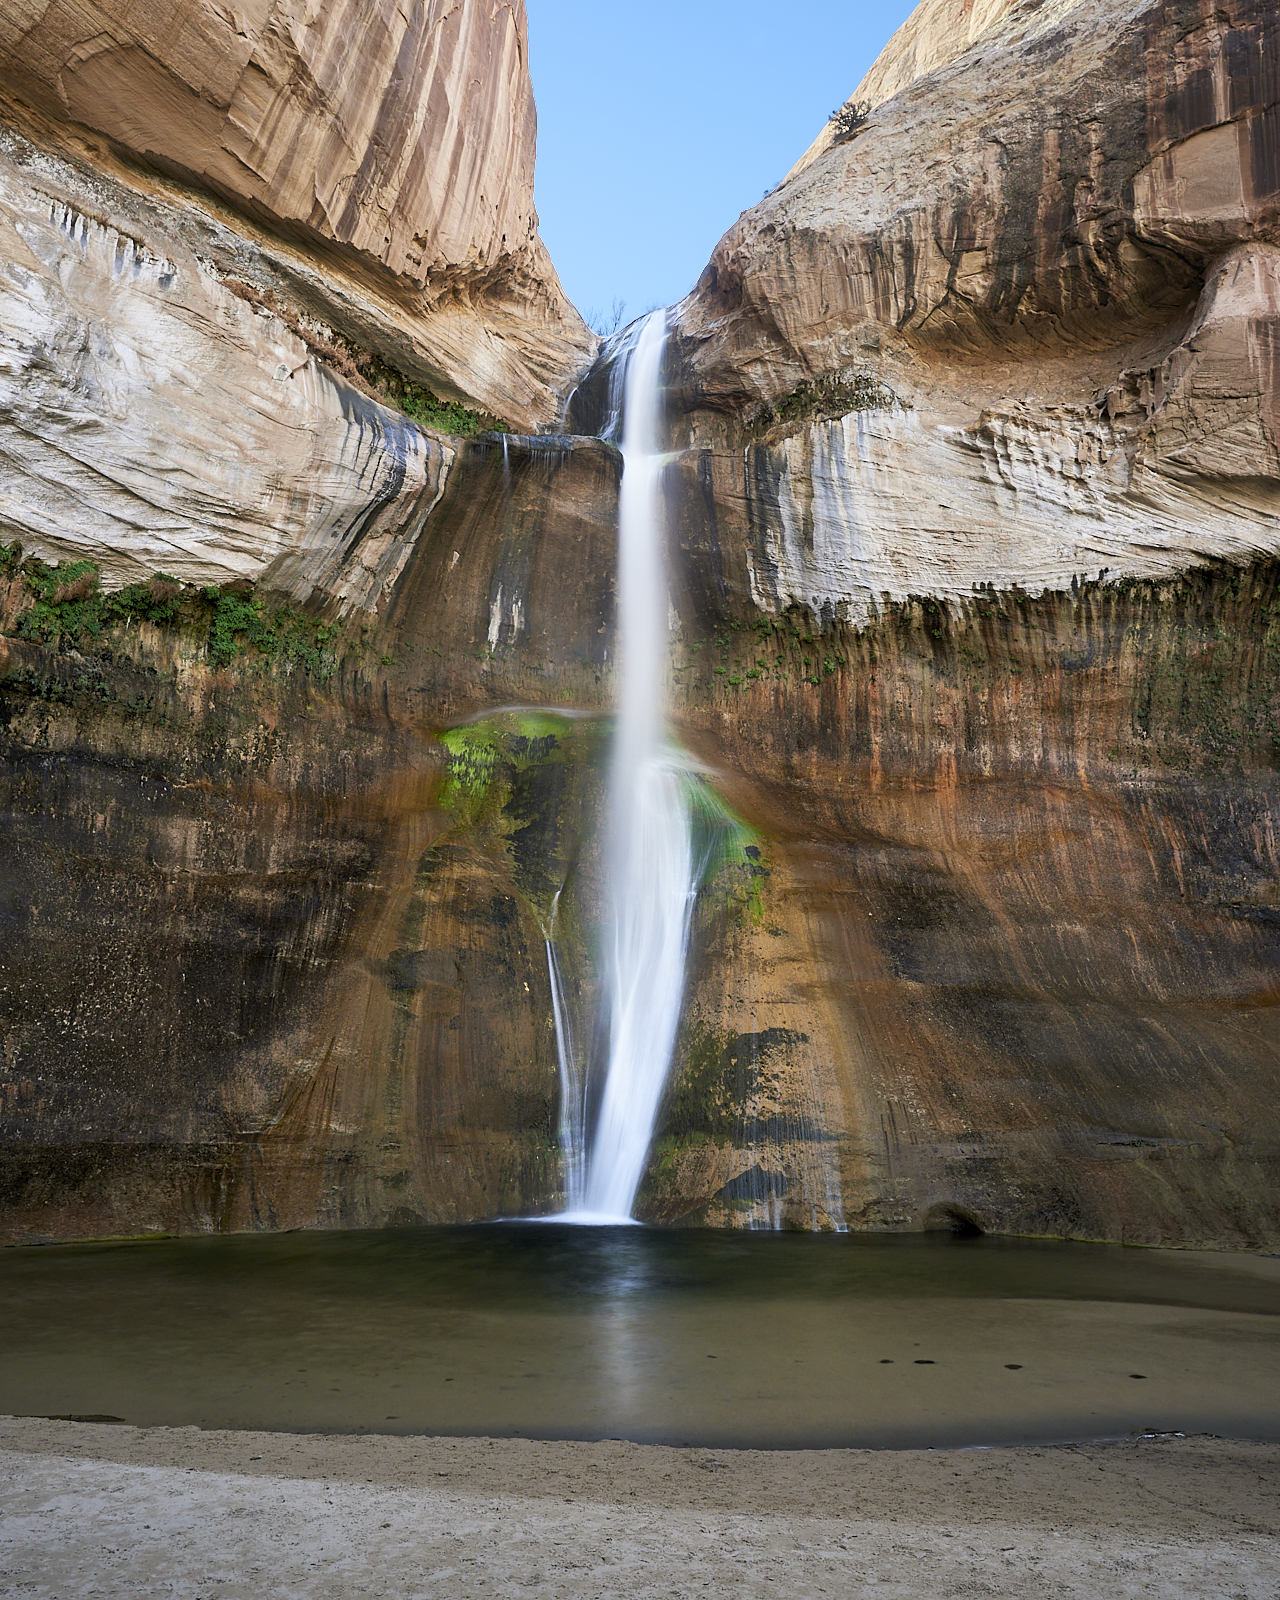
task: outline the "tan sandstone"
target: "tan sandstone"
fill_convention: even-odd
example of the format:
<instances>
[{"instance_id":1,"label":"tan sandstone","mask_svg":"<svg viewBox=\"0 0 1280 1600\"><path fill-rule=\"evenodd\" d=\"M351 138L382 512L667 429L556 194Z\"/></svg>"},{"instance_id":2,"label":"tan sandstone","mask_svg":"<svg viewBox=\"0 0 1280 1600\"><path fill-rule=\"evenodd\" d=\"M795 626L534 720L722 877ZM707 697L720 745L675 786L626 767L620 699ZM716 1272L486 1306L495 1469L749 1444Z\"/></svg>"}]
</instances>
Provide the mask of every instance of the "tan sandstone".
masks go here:
<instances>
[{"instance_id":1,"label":"tan sandstone","mask_svg":"<svg viewBox=\"0 0 1280 1600\"><path fill-rule=\"evenodd\" d=\"M778 485L751 581L757 606L863 618L886 600L922 593L958 598L985 584L1063 590L1082 577L1163 576L1214 556L1242 560L1280 550L1275 358L1280 262L1280 171L1274 156L1280 113L1276 12L1258 0L1239 0L1211 12L1194 1L1081 4L1017 5L1001 18L952 5L952 24L981 34L953 60L912 78L934 47L944 58L959 39L940 5L922 6L870 76L887 94L852 141L820 151L725 235L693 294L678 307L676 402L684 440L705 447L751 452L746 481L768 474Z\"/></svg>"},{"instance_id":2,"label":"tan sandstone","mask_svg":"<svg viewBox=\"0 0 1280 1600\"><path fill-rule=\"evenodd\" d=\"M525 428L555 420L560 387L589 355L594 340L566 299L537 232L533 184L536 131L523 0L436 0L412 10L358 0L326 7L260 1L234 9L188 0L158 8L120 3L74 5L23 0L0 17L0 83L14 117L33 122L42 140L100 170L110 170L109 150L126 161L123 173L145 194L150 174L166 175L227 204L232 225L261 227L278 244L303 248L328 284L309 286L337 322L383 313L379 355L408 353L409 374Z\"/></svg>"},{"instance_id":3,"label":"tan sandstone","mask_svg":"<svg viewBox=\"0 0 1280 1600\"><path fill-rule=\"evenodd\" d=\"M1006 16L1018 0L928 0L922 0L886 45L846 103L860 111L873 109L899 92L916 79L952 61ZM833 145L836 133L830 121L787 175L789 180Z\"/></svg>"},{"instance_id":4,"label":"tan sandstone","mask_svg":"<svg viewBox=\"0 0 1280 1600\"><path fill-rule=\"evenodd\" d=\"M666 481L672 561L671 721L760 842L737 847L696 905L685 1024L638 1214L714 1226L755 1219L907 1231L961 1220L997 1232L1239 1249L1280 1241L1280 989L1280 489L1276 397L1280 15L1259 0L1018 5L949 60L909 82L732 229L677 318L669 359L675 449ZM95 556L118 582L165 555L191 580L244 576L321 603L360 608L319 672L209 647L209 599L190 595L185 625L116 624L99 639L37 637L22 574L0 596L8 882L0 1232L15 1241L137 1232L458 1221L554 1208L562 1196L548 918L589 1037L604 714L614 700L618 452L600 440L497 436L431 442L317 356L322 324L411 355L392 279L339 278L326 253L109 154L50 153L35 124L6 140L0 177L13 261L0 284L5 517L38 550ZM609 371L601 362L573 401L577 431L599 431Z\"/></svg>"}]
</instances>

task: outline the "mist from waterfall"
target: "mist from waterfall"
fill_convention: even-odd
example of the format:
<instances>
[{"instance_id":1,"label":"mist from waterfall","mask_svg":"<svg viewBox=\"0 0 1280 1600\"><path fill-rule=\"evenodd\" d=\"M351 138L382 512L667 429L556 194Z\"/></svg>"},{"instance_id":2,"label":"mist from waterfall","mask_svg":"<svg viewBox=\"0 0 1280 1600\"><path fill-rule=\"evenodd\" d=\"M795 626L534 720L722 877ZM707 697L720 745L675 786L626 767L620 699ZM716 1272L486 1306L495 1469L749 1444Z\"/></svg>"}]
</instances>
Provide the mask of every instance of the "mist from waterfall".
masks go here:
<instances>
[{"instance_id":1,"label":"mist from waterfall","mask_svg":"<svg viewBox=\"0 0 1280 1600\"><path fill-rule=\"evenodd\" d=\"M689 929L696 882L691 820L686 796L683 757L669 744L664 713L669 604L664 562L661 366L666 336L666 312L648 317L626 359L622 448L624 467L620 494L618 604L620 693L610 780L606 868L607 917L603 967L608 1043L607 1067L581 1179L575 1169L575 1150L566 1149L567 1219L580 1221L629 1222L673 1053L683 994ZM562 1083L576 1083L577 1072L562 1059ZM583 1137L580 1129L563 1129L570 1139Z\"/></svg>"}]
</instances>

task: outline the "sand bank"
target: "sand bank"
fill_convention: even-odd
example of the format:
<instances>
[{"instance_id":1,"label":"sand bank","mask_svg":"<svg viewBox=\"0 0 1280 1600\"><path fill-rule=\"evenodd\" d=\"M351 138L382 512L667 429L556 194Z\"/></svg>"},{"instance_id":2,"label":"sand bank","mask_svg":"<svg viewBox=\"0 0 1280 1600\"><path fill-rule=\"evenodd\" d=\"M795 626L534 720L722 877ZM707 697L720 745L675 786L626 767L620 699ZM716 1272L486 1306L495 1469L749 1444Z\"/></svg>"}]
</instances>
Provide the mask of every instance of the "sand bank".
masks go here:
<instances>
[{"instance_id":1,"label":"sand bank","mask_svg":"<svg viewBox=\"0 0 1280 1600\"><path fill-rule=\"evenodd\" d=\"M547 1597L874 1596L937 1600L949 1596L1180 1597L1273 1600L1280 1591L1280 1446L1205 1437L970 1451L715 1451L631 1445L221 1432L0 1418L0 1594L11 1596L245 1597Z\"/></svg>"}]
</instances>

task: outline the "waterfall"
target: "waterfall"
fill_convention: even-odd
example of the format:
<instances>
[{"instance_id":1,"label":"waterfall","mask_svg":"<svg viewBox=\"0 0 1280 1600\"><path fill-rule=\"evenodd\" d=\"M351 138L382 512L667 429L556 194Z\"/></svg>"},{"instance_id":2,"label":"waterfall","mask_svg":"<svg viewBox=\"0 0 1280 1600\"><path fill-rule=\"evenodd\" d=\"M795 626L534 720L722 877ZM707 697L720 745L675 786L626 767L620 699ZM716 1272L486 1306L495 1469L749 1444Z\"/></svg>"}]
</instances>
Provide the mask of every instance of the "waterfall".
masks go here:
<instances>
[{"instance_id":1,"label":"waterfall","mask_svg":"<svg viewBox=\"0 0 1280 1600\"><path fill-rule=\"evenodd\" d=\"M575 1041L572 1014L554 936L563 883L543 927L560 1073L559 1141L563 1160L565 1208L557 1220L586 1224L629 1223L671 1065L682 1005L692 910L698 887L725 872L741 893L744 873L761 874L750 832L719 799L696 763L671 743L665 717L669 603L664 561L664 451L661 370L666 339L665 311L627 329L610 348L606 438L621 439L624 468L619 499L618 700L603 840L604 916L597 1037L602 1047L588 1051ZM771 1087L755 1086L742 1114L738 1143L748 1166L726 1185L748 1226L777 1228L806 1214L813 1227L845 1229L838 1166L828 1149L826 1092L819 1087L819 1063L806 1055L798 1064L800 1086L781 1087L776 1069L768 1074ZM760 1047L809 1044L807 1034L768 1029L742 1040Z\"/></svg>"},{"instance_id":2,"label":"waterfall","mask_svg":"<svg viewBox=\"0 0 1280 1600\"><path fill-rule=\"evenodd\" d=\"M573 1033L571 1015L554 940L555 923L561 891L557 891L552 903L549 921L544 936L552 1000L560 1084L559 1141L564 1163L564 1177L567 1211L574 1212L582 1210L585 1184L585 1088Z\"/></svg>"},{"instance_id":3,"label":"waterfall","mask_svg":"<svg viewBox=\"0 0 1280 1600\"><path fill-rule=\"evenodd\" d=\"M585 1167L580 1202L574 1203L571 1173L567 1173L571 1220L627 1222L645 1165L679 1023L691 911L696 887L692 832L681 756L669 745L664 713L669 601L663 559L661 366L666 335L666 312L649 316L626 360L622 449L624 464L619 511L619 702L610 785L607 849L607 928L604 955L604 991L608 1028L607 1068Z\"/></svg>"}]
</instances>

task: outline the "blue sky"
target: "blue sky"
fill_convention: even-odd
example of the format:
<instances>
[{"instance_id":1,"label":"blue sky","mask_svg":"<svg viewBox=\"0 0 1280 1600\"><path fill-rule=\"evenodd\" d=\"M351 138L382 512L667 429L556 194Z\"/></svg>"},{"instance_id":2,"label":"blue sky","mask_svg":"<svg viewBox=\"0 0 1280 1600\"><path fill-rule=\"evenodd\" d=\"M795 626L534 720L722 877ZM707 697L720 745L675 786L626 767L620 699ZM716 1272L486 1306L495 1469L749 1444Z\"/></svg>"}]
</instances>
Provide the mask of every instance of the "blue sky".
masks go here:
<instances>
[{"instance_id":1,"label":"blue sky","mask_svg":"<svg viewBox=\"0 0 1280 1600\"><path fill-rule=\"evenodd\" d=\"M848 97L886 41L914 7L910 0L868 4L850 0L793 0L789 7L757 0L527 0L531 70L540 121L536 197L543 235L568 294L583 314L608 311L616 297L626 301L628 319L655 304L669 304L691 289L719 238L739 215L779 181L816 135L830 111Z\"/></svg>"}]
</instances>

